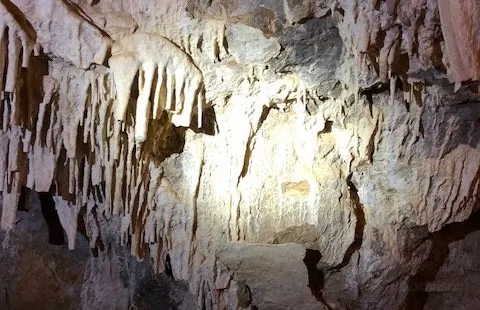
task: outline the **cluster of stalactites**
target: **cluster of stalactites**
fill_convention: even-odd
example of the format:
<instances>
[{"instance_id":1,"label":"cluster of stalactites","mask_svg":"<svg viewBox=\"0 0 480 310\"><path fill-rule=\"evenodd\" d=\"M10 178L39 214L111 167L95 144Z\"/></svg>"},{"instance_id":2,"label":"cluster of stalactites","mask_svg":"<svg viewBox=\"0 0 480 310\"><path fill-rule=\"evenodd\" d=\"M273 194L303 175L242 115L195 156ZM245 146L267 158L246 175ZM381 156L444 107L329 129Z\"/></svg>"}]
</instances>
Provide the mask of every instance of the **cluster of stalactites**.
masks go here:
<instances>
[{"instance_id":1,"label":"cluster of stalactites","mask_svg":"<svg viewBox=\"0 0 480 310\"><path fill-rule=\"evenodd\" d=\"M5 230L9 230L13 227L15 220L15 215L18 202L21 183L22 169L21 156L23 144L23 151L27 150L24 139L30 140L31 135L25 135L22 129L19 125L19 121L17 115L21 112L20 103L18 99L19 83L22 68L27 68L29 64L29 60L33 51L37 52L35 43L35 39L28 29L28 25L21 24L2 3L0 7L0 124L0 190L3 194L3 209L0 227Z\"/></svg>"},{"instance_id":2,"label":"cluster of stalactites","mask_svg":"<svg viewBox=\"0 0 480 310\"><path fill-rule=\"evenodd\" d=\"M8 127L0 137L0 158L5 158L0 164L3 189L2 229L9 231L14 225L21 185L42 192L54 192L57 213L67 236L69 249L74 249L77 230L77 218L83 216L91 247L95 246L101 231L96 216L100 214L107 217L117 214L120 218L120 236L123 243L131 242L133 255L144 256L144 247L148 245L156 260L157 270L161 272L165 245L169 238L163 228L169 225L162 216L153 216L161 210L157 205L157 191L162 181L160 170L142 151L143 142L146 138L149 119L158 118L164 110L169 113L171 122L177 126L189 126L196 104L199 123L201 118L204 92L201 72L184 52L164 38L139 33L115 44L110 62L111 69L99 66L90 70L79 69L62 62L49 62L49 75L42 78L44 97L39 104L32 128L28 129L18 126ZM136 103L135 120L127 123L127 105ZM131 101L131 89L137 76L139 97Z\"/></svg>"},{"instance_id":3,"label":"cluster of stalactites","mask_svg":"<svg viewBox=\"0 0 480 310\"><path fill-rule=\"evenodd\" d=\"M24 68L28 67L29 60L35 45L34 39L28 32L28 30L24 30L25 26L20 24L10 12L5 8L3 4L0 4L0 56L0 69L2 74L0 76L0 84L2 88L2 99L5 98L5 93L15 93L20 64Z\"/></svg>"},{"instance_id":4,"label":"cluster of stalactites","mask_svg":"<svg viewBox=\"0 0 480 310\"><path fill-rule=\"evenodd\" d=\"M390 84L394 87L397 77L402 76L412 77L417 72L421 72L433 67L439 67L439 55L443 56L441 60L448 70L448 77L459 86L462 81L477 80L480 76L480 46L479 42L480 34L480 25L478 21L480 14L480 3L476 0L467 0L463 1L451 0L387 1L338 0L333 3L332 11L336 13L338 7L342 9L342 13L338 14L339 18L338 26L347 50L357 61L353 67L355 71L347 82L355 84L365 84L374 75L378 75L378 81L386 82L390 80ZM444 36L440 37L437 30L440 25ZM368 71L377 71L369 77ZM402 60L402 57L408 57L408 61Z\"/></svg>"},{"instance_id":5,"label":"cluster of stalactites","mask_svg":"<svg viewBox=\"0 0 480 310\"><path fill-rule=\"evenodd\" d=\"M171 122L176 126L189 127L194 104L197 103L198 126L201 127L201 119L203 96L202 83L202 75L200 71L192 62L188 55L170 41L160 36L143 33L136 33L112 44L112 56L108 62L113 72L117 93L117 103L115 109L115 118L119 121L125 121L127 107L130 100L134 80L138 75L138 89L139 93L136 103L135 139L138 144L146 140L148 121L151 118L155 119L160 117L163 111L172 111Z\"/></svg>"}]
</instances>

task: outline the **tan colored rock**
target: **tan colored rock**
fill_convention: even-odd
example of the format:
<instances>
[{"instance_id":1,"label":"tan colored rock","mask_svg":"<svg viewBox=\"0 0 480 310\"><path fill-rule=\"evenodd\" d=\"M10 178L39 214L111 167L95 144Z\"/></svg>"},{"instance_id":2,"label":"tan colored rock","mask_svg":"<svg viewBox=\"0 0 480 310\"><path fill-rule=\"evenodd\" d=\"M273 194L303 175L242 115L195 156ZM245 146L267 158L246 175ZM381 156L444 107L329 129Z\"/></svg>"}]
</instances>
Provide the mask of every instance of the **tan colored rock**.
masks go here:
<instances>
[{"instance_id":1,"label":"tan colored rock","mask_svg":"<svg viewBox=\"0 0 480 310\"><path fill-rule=\"evenodd\" d=\"M434 0L366 1L159 1L150 3L126 0L27 1L15 0L14 5L1 5L1 22L9 27L0 43L3 77L0 107L0 186L3 196L1 228L11 232L15 227L19 195L22 185L38 191L51 191L57 201L57 210L71 249L75 246L78 218L83 219L91 248L106 236L127 248L135 257L153 262L153 269L186 282L198 305L206 309L291 308L341 308L372 309L400 308L415 301L414 296L428 293L428 281L419 279L437 252L437 235L445 234L449 225L467 223L478 209L480 149L478 86L465 80L475 79L475 28L470 17L449 25L451 16L473 16L477 11L473 1L447 6ZM104 277L106 268L92 268L88 280L95 282L84 291L82 303L86 308L97 303L88 294L105 286L120 287L118 276ZM313 251L319 260L307 266L303 260ZM464 60L451 56L464 50ZM314 292L305 285L317 280ZM39 54L30 53L36 42ZM458 82L455 86L448 81L448 75Z\"/></svg>"},{"instance_id":2,"label":"tan colored rock","mask_svg":"<svg viewBox=\"0 0 480 310\"><path fill-rule=\"evenodd\" d=\"M44 53L50 54L54 57L59 57L65 60L72 63L79 68L87 69L92 64L103 64L111 41L109 37L96 25L89 20L73 3L66 1L59 1L45 0L32 2L28 0L17 0L12 1L23 13L35 30L37 37L37 43L41 45ZM89 42L85 46L84 42Z\"/></svg>"},{"instance_id":3,"label":"tan colored rock","mask_svg":"<svg viewBox=\"0 0 480 310\"><path fill-rule=\"evenodd\" d=\"M232 243L219 248L218 254L219 260L234 274L233 278L238 282L242 282L246 284L251 292L252 304L261 309L290 309L294 308L309 309L324 309L321 305L310 292L308 277L308 271L303 261L306 252L302 246L292 244L274 245L251 244L245 243Z\"/></svg>"},{"instance_id":4,"label":"tan colored rock","mask_svg":"<svg viewBox=\"0 0 480 310\"><path fill-rule=\"evenodd\" d=\"M438 2L443 34L446 45L446 50L448 54L449 68L453 81L458 82L469 80L477 80L480 76L480 47L478 42L480 38L480 26L479 22L480 14L480 4L476 1L462 1L462 2L447 0L442 0Z\"/></svg>"}]
</instances>

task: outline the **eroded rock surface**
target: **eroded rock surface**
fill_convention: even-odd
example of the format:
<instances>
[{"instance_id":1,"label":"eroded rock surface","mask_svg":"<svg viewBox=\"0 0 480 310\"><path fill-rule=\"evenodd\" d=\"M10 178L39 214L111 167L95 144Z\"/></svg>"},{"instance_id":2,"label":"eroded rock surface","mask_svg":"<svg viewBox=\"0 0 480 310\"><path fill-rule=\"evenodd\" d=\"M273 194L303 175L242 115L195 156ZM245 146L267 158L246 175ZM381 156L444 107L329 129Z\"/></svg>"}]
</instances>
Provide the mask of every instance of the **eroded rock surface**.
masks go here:
<instances>
[{"instance_id":1,"label":"eroded rock surface","mask_svg":"<svg viewBox=\"0 0 480 310\"><path fill-rule=\"evenodd\" d=\"M69 292L70 303L86 308L116 306L94 294L120 295L119 304L133 303L131 283L122 278L109 278L104 274L115 259L125 260L120 244L134 256L152 263L152 270L172 276L159 285L146 282L156 292L189 290L195 301L183 303L173 297L172 303L179 307L209 309L403 309L418 309L458 303L475 308L479 302L469 287L478 282L479 267L468 257L477 257L480 176L480 106L478 62L479 6L475 1L432 0L242 1L220 0L153 1L101 0L47 1L6 0L1 2L0 67L1 71L0 186L3 196L1 225L6 246L18 239L17 210L22 186L54 194L58 215L70 249L78 248L77 231L84 228L90 246L104 258L100 264L78 264L78 273L85 271L81 298ZM458 276L458 287L442 289L444 278ZM107 240L119 245L109 250L98 246Z\"/></svg>"}]
</instances>

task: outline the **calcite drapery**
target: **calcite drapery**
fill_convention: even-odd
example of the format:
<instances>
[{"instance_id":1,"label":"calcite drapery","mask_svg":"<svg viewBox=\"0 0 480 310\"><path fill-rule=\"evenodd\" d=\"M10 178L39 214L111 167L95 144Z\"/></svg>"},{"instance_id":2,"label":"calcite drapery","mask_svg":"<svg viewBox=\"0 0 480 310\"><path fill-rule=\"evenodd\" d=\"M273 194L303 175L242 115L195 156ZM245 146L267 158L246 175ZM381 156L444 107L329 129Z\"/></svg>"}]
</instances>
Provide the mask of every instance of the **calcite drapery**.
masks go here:
<instances>
[{"instance_id":1,"label":"calcite drapery","mask_svg":"<svg viewBox=\"0 0 480 310\"><path fill-rule=\"evenodd\" d=\"M438 3L442 28L448 54L449 68L451 76L455 82L460 82L468 80L478 80L480 77L480 3L476 0L464 0L460 1L454 0L439 0Z\"/></svg>"},{"instance_id":2,"label":"calcite drapery","mask_svg":"<svg viewBox=\"0 0 480 310\"><path fill-rule=\"evenodd\" d=\"M0 189L3 193L4 203L0 227L5 230L10 230L14 225L17 206L20 193L21 181L20 165L22 165L21 160L22 131L20 121L18 116L21 112L18 90L19 86L19 76L21 72L21 68L27 68L30 58L35 46L35 37L28 25L19 23L18 17L0 2L0 109L2 113L0 117ZM29 149L24 144L24 150Z\"/></svg>"},{"instance_id":3,"label":"calcite drapery","mask_svg":"<svg viewBox=\"0 0 480 310\"><path fill-rule=\"evenodd\" d=\"M138 84L139 94L136 104L135 135L136 142L143 142L146 138L149 118L159 118L164 110L173 111L171 120L174 125L189 127L193 106L197 102L198 110L198 127L201 127L202 105L203 100L202 79L202 73L191 61L188 55L168 40L160 36L144 33L136 33L114 43L112 47L112 56L109 61L112 70L117 91L118 101L115 107L115 118L120 121L124 120L127 107L130 98L132 85L138 72ZM150 93L154 93L152 106Z\"/></svg>"}]
</instances>

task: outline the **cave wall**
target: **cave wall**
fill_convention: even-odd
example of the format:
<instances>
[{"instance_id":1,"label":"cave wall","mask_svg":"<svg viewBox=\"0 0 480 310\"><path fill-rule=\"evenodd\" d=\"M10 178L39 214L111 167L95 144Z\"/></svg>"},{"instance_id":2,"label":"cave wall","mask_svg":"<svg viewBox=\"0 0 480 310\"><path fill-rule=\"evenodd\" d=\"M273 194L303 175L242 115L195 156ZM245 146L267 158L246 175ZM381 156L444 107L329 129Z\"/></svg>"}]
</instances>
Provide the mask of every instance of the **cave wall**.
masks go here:
<instances>
[{"instance_id":1,"label":"cave wall","mask_svg":"<svg viewBox=\"0 0 480 310\"><path fill-rule=\"evenodd\" d=\"M167 274L156 275L150 262L146 260L140 261L131 255L128 248L109 240L116 237L108 232L110 223L102 225L104 229L105 247L100 249L91 249L84 230L78 231L75 241L76 246L74 250L69 250L66 244L49 244L49 226L44 217L38 195L31 191L26 191L23 195L14 229L9 237L9 245L0 252L0 263L5 267L0 270L0 310L24 309L129 309L133 308L141 310L153 309L161 305L163 309L191 309L195 307L194 298L188 291L187 283L177 281ZM6 234L2 232L0 236L0 242L4 242Z\"/></svg>"},{"instance_id":2,"label":"cave wall","mask_svg":"<svg viewBox=\"0 0 480 310\"><path fill-rule=\"evenodd\" d=\"M77 246L78 217L82 218L92 249L100 243L124 244L132 255L152 262L155 273L164 272L169 259L173 278L187 283L199 309L244 308L277 309L438 307L442 302L469 299L469 294L436 294L435 282L462 267L451 264L454 253L477 274L479 269L467 261L479 226L473 220L479 207L480 167L480 134L478 17L480 8L476 1L431 0L401 1L289 1L109 1L1 0L1 20L2 116L0 139L0 185L3 195L1 227L5 232L4 247L10 246L22 186L54 194L57 211L71 251ZM459 233L456 225L469 228Z\"/></svg>"}]
</instances>

